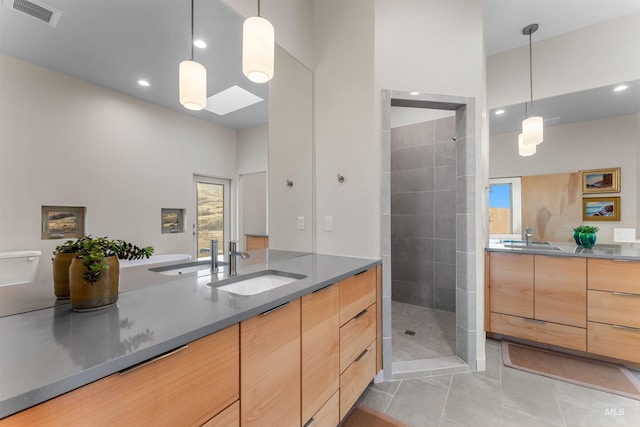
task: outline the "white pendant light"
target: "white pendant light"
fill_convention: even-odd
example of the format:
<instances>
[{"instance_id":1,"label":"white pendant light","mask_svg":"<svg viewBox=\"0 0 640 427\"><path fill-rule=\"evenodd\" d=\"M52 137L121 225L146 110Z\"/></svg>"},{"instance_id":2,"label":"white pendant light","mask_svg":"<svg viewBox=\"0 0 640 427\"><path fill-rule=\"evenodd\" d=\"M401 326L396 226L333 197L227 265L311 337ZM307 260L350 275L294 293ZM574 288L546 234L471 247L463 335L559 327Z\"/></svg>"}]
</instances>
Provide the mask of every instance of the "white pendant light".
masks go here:
<instances>
[{"instance_id":1,"label":"white pendant light","mask_svg":"<svg viewBox=\"0 0 640 427\"><path fill-rule=\"evenodd\" d=\"M543 140L543 118L539 116L527 116L527 117L522 123L522 143L525 145L535 145L540 144ZM529 60L530 82L531 104L531 109L533 112L533 95L532 72L532 49L531 34L538 30L538 24L532 24L527 26L522 31L522 35L529 35Z\"/></svg>"},{"instance_id":2,"label":"white pendant light","mask_svg":"<svg viewBox=\"0 0 640 427\"><path fill-rule=\"evenodd\" d=\"M187 109L196 111L201 110L206 107L207 89L206 90L207 81L206 68L201 64L193 60L193 23L194 19L193 0L191 2L191 60L182 61L179 65L179 99L181 104Z\"/></svg>"},{"instance_id":3,"label":"white pendant light","mask_svg":"<svg viewBox=\"0 0 640 427\"><path fill-rule=\"evenodd\" d=\"M526 145L523 141L523 134L519 134L518 139L519 155L524 157L529 156L530 156L536 153L537 149L537 144Z\"/></svg>"},{"instance_id":4,"label":"white pendant light","mask_svg":"<svg viewBox=\"0 0 640 427\"><path fill-rule=\"evenodd\" d=\"M246 19L243 25L243 50L242 67L244 75L250 80L257 83L264 83L269 81L273 77L274 71L274 60L275 40L274 27L270 22L260 16L260 0L258 0L258 16L251 17Z\"/></svg>"}]
</instances>

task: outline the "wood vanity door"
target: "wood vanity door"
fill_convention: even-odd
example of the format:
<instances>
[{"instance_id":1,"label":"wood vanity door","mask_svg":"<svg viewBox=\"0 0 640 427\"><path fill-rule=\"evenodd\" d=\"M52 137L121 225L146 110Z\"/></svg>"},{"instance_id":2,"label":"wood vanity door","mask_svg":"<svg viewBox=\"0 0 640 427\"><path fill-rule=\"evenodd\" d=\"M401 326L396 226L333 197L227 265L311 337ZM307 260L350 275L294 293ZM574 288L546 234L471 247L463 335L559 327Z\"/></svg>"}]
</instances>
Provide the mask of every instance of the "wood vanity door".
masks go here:
<instances>
[{"instance_id":1,"label":"wood vanity door","mask_svg":"<svg viewBox=\"0 0 640 427\"><path fill-rule=\"evenodd\" d=\"M534 314L534 255L490 252L489 260L490 266L489 276L490 312L508 314L522 317L533 318Z\"/></svg>"},{"instance_id":2,"label":"wood vanity door","mask_svg":"<svg viewBox=\"0 0 640 427\"><path fill-rule=\"evenodd\" d=\"M301 425L301 387L301 371L300 298L273 310L242 321L240 325L240 376L241 426L280 426L285 427Z\"/></svg>"},{"instance_id":3,"label":"wood vanity door","mask_svg":"<svg viewBox=\"0 0 640 427\"><path fill-rule=\"evenodd\" d=\"M535 319L542 320L578 327L586 328L587 310L586 258L575 258L535 255Z\"/></svg>"}]
</instances>

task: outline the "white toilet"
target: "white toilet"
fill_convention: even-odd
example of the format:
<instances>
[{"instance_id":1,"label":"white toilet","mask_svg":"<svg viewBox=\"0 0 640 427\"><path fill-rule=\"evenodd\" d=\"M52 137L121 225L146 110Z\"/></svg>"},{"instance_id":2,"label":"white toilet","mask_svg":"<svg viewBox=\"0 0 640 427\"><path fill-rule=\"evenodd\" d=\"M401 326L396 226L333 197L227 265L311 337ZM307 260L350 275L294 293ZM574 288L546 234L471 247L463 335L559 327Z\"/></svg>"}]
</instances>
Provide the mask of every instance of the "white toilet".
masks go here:
<instances>
[{"instance_id":1,"label":"white toilet","mask_svg":"<svg viewBox=\"0 0 640 427\"><path fill-rule=\"evenodd\" d=\"M35 278L41 253L41 251L14 251L10 252L0 252L0 286L11 285L32 282Z\"/></svg>"}]
</instances>

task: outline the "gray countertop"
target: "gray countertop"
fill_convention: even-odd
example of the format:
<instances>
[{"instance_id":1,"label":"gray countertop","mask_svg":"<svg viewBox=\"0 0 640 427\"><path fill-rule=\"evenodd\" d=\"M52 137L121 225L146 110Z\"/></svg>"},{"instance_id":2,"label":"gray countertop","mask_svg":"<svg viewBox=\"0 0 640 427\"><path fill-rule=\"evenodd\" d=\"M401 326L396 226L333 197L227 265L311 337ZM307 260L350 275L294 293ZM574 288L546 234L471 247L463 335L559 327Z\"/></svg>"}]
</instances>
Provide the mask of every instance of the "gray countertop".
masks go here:
<instances>
[{"instance_id":1,"label":"gray countertop","mask_svg":"<svg viewBox=\"0 0 640 427\"><path fill-rule=\"evenodd\" d=\"M69 304L54 299L52 283L37 283L21 293L14 291L13 296L32 311L0 317L0 418L4 417L164 353L219 330L379 264L381 260L267 250L252 252L253 264L244 264L239 269L240 275L271 269L306 275L305 279L253 296L240 296L215 288L215 282L226 278L225 272L213 277L195 272L172 277L149 271L149 266L130 267L121 271L121 292L117 304L103 310L83 313L72 312ZM5 308L10 305L4 294L3 301Z\"/></svg>"},{"instance_id":2,"label":"gray countertop","mask_svg":"<svg viewBox=\"0 0 640 427\"><path fill-rule=\"evenodd\" d=\"M572 243L562 242L550 242L547 244L535 244L531 246L497 242L489 242L486 246L486 250L490 251L514 253L522 253L539 254L557 256L563 256L593 258L628 260L636 260L640 261L640 248L632 246L620 245L596 245L590 249L583 248Z\"/></svg>"}]
</instances>

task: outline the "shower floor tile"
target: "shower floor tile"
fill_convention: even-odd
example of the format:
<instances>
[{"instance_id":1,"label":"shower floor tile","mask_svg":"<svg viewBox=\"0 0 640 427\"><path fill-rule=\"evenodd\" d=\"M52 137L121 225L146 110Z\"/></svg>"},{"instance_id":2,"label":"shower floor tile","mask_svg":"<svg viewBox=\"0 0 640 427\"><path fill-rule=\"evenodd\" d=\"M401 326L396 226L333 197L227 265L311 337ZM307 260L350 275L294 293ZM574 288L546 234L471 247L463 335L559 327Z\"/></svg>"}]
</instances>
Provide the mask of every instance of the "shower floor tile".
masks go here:
<instances>
[{"instance_id":1,"label":"shower floor tile","mask_svg":"<svg viewBox=\"0 0 640 427\"><path fill-rule=\"evenodd\" d=\"M456 313L433 309L400 302L392 301L392 344L393 362L399 362L420 360L454 356L456 348Z\"/></svg>"}]
</instances>

